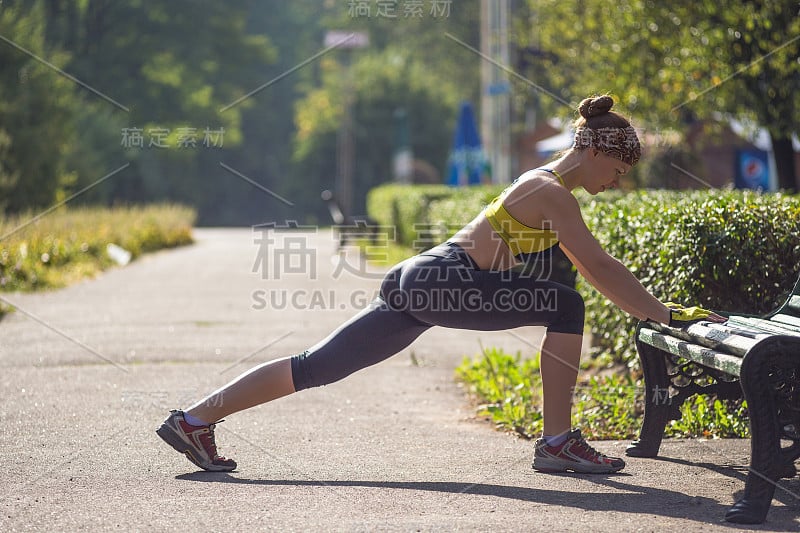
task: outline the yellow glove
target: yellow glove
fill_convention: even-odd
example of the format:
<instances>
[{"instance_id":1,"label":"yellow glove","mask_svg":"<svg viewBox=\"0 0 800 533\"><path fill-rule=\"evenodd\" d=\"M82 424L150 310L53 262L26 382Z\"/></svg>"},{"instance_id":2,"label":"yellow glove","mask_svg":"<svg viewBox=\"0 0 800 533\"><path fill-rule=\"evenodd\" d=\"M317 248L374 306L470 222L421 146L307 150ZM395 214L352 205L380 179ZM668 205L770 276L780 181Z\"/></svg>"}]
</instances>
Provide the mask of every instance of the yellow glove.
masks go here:
<instances>
[{"instance_id":1,"label":"yellow glove","mask_svg":"<svg viewBox=\"0 0 800 533\"><path fill-rule=\"evenodd\" d=\"M717 317L722 318L711 311L698 307L691 307L687 308L681 307L672 307L676 304L667 303L666 305L670 308L670 321L669 326L676 328L683 328L703 320L709 320L717 322Z\"/></svg>"}]
</instances>

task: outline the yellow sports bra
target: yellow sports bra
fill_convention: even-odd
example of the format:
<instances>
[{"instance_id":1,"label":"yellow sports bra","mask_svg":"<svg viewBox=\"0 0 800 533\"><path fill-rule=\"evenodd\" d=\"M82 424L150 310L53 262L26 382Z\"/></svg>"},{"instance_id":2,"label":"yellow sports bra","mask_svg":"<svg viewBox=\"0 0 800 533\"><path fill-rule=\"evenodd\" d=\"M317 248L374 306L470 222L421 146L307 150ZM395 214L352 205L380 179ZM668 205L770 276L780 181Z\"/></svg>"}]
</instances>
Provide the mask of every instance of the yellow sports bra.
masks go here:
<instances>
[{"instance_id":1,"label":"yellow sports bra","mask_svg":"<svg viewBox=\"0 0 800 533\"><path fill-rule=\"evenodd\" d=\"M510 186L488 204L484 212L486 218L494 230L508 246L514 256L537 253L555 246L558 242L557 234L553 231L548 229L531 228L514 218L503 206L503 202L510 188ZM543 168L541 170L551 173L558 178L562 185L564 185L563 179L557 171Z\"/></svg>"}]
</instances>

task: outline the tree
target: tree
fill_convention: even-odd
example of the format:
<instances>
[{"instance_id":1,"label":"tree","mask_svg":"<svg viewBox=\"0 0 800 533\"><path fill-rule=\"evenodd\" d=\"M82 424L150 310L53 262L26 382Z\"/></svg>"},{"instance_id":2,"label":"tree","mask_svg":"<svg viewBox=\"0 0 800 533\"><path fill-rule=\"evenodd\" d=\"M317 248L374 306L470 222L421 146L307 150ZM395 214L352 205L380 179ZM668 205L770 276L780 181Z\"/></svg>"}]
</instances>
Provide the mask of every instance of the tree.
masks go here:
<instances>
[{"instance_id":1,"label":"tree","mask_svg":"<svg viewBox=\"0 0 800 533\"><path fill-rule=\"evenodd\" d=\"M720 18L727 21L731 43L729 50L736 70L734 74L740 78L740 93L743 103L739 104L742 115L746 113L769 131L773 146L780 188L794 191L798 189L791 135L799 131L800 111L800 11L800 6L796 2L752 0L740 3L742 10L718 11ZM729 101L730 107L736 107L736 101ZM733 99L740 94L731 94Z\"/></svg>"},{"instance_id":2,"label":"tree","mask_svg":"<svg viewBox=\"0 0 800 533\"><path fill-rule=\"evenodd\" d=\"M430 14L428 1L421 16L405 16L400 1L397 18L379 17L372 2L373 17L352 16L347 2L300 0L282 3L242 0L223 3L208 0L161 2L97 0L3 0L0 9L38 23L41 46L30 48L81 82L75 83L53 72L46 73L64 87L51 92L49 119L22 124L17 131L0 135L0 151L14 150L14 157L24 157L32 167L46 163L34 141L24 143L30 152L15 149L23 136L45 140L51 134L63 143L48 152L54 165L37 173L47 177L34 192L53 199L78 191L127 162L129 168L72 201L108 203L174 200L198 207L200 224L241 224L290 219L302 220L321 213L320 180L335 166L335 134L338 124L319 129L312 153L298 165L292 158L296 148L295 103L323 87L323 63L341 56L343 50L332 50L319 59L308 61L323 49L326 29L357 29L370 32L371 45L357 56L395 57L400 49L414 81L404 82L385 65L376 65L382 76L389 77L391 98L382 98L379 109L367 103L378 94L356 103L361 153L375 153L376 160L362 159L363 186L390 178L391 122L385 120L407 97L395 87L408 87L429 109L411 106L412 127L418 115L426 128L414 130L417 154L440 166L451 135L451 118L460 99L477 99L479 57L445 36L447 32L477 47L477 10L456 3L445 13ZM195 128L200 138L205 127L224 131L224 147L212 149L178 149L179 128ZM221 167L220 162L296 204L292 209ZM150 146L153 129L169 130L164 149ZM126 130L140 130L145 146L125 145ZM47 204L26 192L19 197L22 206ZM0 94L4 110L18 109L20 105ZM9 45L1 52L31 60ZM1 162L11 175L13 158ZM13 68L11 61L0 64L0 71ZM390 44L395 52L383 55ZM331 107L341 105L333 96Z\"/></svg>"},{"instance_id":3,"label":"tree","mask_svg":"<svg viewBox=\"0 0 800 533\"><path fill-rule=\"evenodd\" d=\"M45 56L57 67L66 64L67 56L62 53L51 53L45 46L41 13L36 10L30 11L6 5L0 12L0 33L5 39L0 45L0 207L10 212L18 212L27 208L42 207L54 203L68 185L70 177L65 174L63 157L74 135L71 118L77 104L70 81L30 55Z\"/></svg>"},{"instance_id":4,"label":"tree","mask_svg":"<svg viewBox=\"0 0 800 533\"><path fill-rule=\"evenodd\" d=\"M62 105L63 116L51 112L47 124L27 123L18 134L45 139L51 133L59 133L52 121L61 120L75 131L75 135L61 135L60 157L55 157L60 167L39 171L74 191L83 188L126 161L132 163L125 173L81 196L77 201L132 202L175 200L194 205L213 204L207 212L217 213L225 208L236 210L237 206L221 206L218 201L231 183L219 165L226 151L242 142L241 117L253 102L244 96L263 81L260 71L276 57L266 35L247 32L249 1L223 5L209 0L155 3L133 0L124 3L107 0L37 0L30 2L5 1L4 13L18 13L41 28L32 36L46 38L37 53L58 59L60 67L80 82L59 79L65 91L73 94L71 109L57 93L51 93L49 106ZM145 137L143 146L122 147L126 130L140 130L146 138L150 131L168 132L161 142L169 148L154 148ZM224 133L224 147L216 150L200 148L206 128ZM31 205L42 204L32 194L53 194L52 184L22 193L21 202ZM247 186L243 192L235 188L239 198L248 198ZM25 147L36 148L36 143L25 142ZM14 153L23 156L18 143ZM11 101L3 97L3 104L10 105ZM51 70L51 79L60 76ZM44 114L49 107L40 106Z\"/></svg>"},{"instance_id":5,"label":"tree","mask_svg":"<svg viewBox=\"0 0 800 533\"><path fill-rule=\"evenodd\" d=\"M428 9L413 15L399 4L394 16L379 14L377 4L371 3L369 12L360 15L352 10L352 4L338 2L320 16L321 28L364 32L369 35L369 46L352 52L333 50L319 62L317 77L300 85L303 96L295 105L294 165L293 198L299 198L301 189L314 191L302 208L323 221L329 218L318 196L322 190L335 188L337 134L342 124L345 97L346 55L352 53L353 112L355 128L356 156L353 212L364 213L366 193L372 187L392 179L392 159L394 147L394 113L402 108L409 116L411 145L415 158L424 160L443 173L449 152L459 100L476 101L480 93L479 74L480 57L454 40L447 37L447 33L477 49L479 37L478 10L471 5L455 3L446 13L432 13Z\"/></svg>"},{"instance_id":6,"label":"tree","mask_svg":"<svg viewBox=\"0 0 800 533\"><path fill-rule=\"evenodd\" d=\"M670 5L648 0L622 0L610 8L608 3L594 0L531 0L527 3L534 22L527 28L518 28L519 46L536 48L548 52L527 71L534 80L540 80L568 105L543 95L541 101L547 110L567 115L581 97L596 93L610 92L619 98L622 110L634 114L647 130L680 128L687 119L718 119L727 117L752 121L768 129L772 137L782 187L792 190L797 188L793 165L788 164L786 152L791 134L797 133L800 116L798 89L800 26L796 3L788 0L739 2L703 0Z\"/></svg>"},{"instance_id":7,"label":"tree","mask_svg":"<svg viewBox=\"0 0 800 533\"><path fill-rule=\"evenodd\" d=\"M390 47L381 52L366 54L353 65L352 81L356 163L354 179L354 213L364 213L367 190L392 179L392 158L394 147L394 112L401 107L409 114L411 146L416 158L424 160L443 170L448 156L459 98L457 88L430 72L424 64L404 51ZM297 132L295 150L295 160L304 177L297 187L311 187L315 192L316 213L322 216L319 194L323 189L334 189L336 169L336 138L342 119L346 91L345 72L336 60L327 58L324 62L325 73L322 86L311 91L296 106Z\"/></svg>"}]
</instances>

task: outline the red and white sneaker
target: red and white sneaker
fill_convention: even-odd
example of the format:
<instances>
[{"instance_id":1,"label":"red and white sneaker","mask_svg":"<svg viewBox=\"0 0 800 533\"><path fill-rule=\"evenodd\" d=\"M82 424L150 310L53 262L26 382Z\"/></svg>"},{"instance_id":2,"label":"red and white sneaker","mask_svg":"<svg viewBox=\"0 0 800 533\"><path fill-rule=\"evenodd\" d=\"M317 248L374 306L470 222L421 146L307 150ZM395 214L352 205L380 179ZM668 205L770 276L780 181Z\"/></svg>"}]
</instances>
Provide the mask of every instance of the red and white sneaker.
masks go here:
<instances>
[{"instance_id":1,"label":"red and white sneaker","mask_svg":"<svg viewBox=\"0 0 800 533\"><path fill-rule=\"evenodd\" d=\"M580 430L576 429L568 433L566 441L557 446L549 446L543 438L538 439L535 444L533 467L537 471L553 473L570 471L578 473L614 473L625 467L625 462L619 458L608 457L597 451L588 444L582 436Z\"/></svg>"},{"instance_id":2,"label":"red and white sneaker","mask_svg":"<svg viewBox=\"0 0 800 533\"><path fill-rule=\"evenodd\" d=\"M160 437L177 451L184 454L194 464L208 471L233 471L237 465L235 461L218 455L214 436L215 423L208 426L194 426L187 423L184 418L184 412L177 410L172 410L170 415L156 431Z\"/></svg>"}]
</instances>

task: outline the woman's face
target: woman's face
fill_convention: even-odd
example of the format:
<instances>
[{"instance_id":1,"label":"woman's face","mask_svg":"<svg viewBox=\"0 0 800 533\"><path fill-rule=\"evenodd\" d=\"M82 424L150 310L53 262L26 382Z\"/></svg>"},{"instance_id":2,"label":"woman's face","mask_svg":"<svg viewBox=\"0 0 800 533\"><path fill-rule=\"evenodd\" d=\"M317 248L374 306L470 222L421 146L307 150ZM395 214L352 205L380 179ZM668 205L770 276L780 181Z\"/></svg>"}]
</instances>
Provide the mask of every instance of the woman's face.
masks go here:
<instances>
[{"instance_id":1,"label":"woman's face","mask_svg":"<svg viewBox=\"0 0 800 533\"><path fill-rule=\"evenodd\" d=\"M590 194L594 195L605 190L616 188L619 183L619 178L630 170L631 166L594 148L590 148L587 154L591 167L588 180L583 186Z\"/></svg>"}]
</instances>

